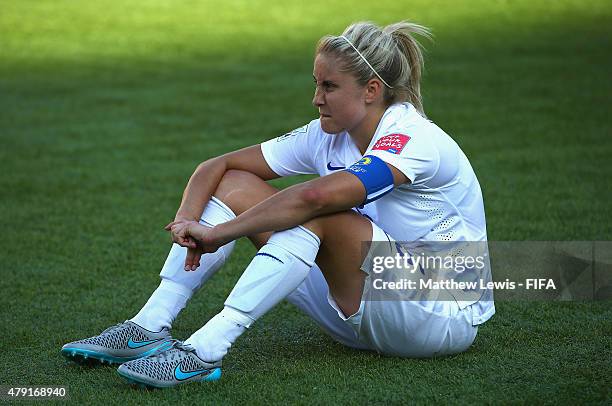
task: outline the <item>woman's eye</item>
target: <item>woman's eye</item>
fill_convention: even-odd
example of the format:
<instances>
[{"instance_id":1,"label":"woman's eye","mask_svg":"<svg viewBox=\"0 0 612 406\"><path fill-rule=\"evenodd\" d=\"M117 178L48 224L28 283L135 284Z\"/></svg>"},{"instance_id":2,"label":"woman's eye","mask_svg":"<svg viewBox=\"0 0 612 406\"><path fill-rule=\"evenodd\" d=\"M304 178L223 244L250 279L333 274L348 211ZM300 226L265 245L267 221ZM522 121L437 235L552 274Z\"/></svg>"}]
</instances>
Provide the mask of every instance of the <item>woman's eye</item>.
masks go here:
<instances>
[{"instance_id":1,"label":"woman's eye","mask_svg":"<svg viewBox=\"0 0 612 406\"><path fill-rule=\"evenodd\" d=\"M333 90L337 87L336 85L332 83L326 82L325 81L320 84L319 85L315 79L313 82L315 85L315 87L319 87L320 86L325 92Z\"/></svg>"}]
</instances>

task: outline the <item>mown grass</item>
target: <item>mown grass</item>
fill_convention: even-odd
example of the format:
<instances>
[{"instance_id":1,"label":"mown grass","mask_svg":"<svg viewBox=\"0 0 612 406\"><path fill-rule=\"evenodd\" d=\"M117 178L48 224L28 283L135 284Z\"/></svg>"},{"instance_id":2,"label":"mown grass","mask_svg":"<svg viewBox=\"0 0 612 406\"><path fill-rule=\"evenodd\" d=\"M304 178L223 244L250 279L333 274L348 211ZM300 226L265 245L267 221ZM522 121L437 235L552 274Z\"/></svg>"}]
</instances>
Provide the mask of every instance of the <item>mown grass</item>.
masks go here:
<instances>
[{"instance_id":1,"label":"mown grass","mask_svg":"<svg viewBox=\"0 0 612 406\"><path fill-rule=\"evenodd\" d=\"M62 343L91 334L134 315L155 287L169 244L162 227L174 214L184 185L195 166L204 159L271 138L312 119L312 51L319 36L339 32L352 21L367 20L389 23L406 17L432 27L436 42L427 46L427 70L423 86L427 114L458 141L471 160L484 191L490 240L610 240L612 153L610 138L611 5L605 1L380 1L370 4L344 1L291 4L277 1L179 2L168 1L126 2L111 0L92 3L68 1L0 1L0 213L2 264L0 307L4 330L0 355L0 385L67 385L76 402L247 403L455 403L496 402L539 403L610 402L610 303L497 303L498 314L481 328L474 346L465 354L437 360L405 360L345 349L324 335L315 324L287 304L280 305L241 338L226 359L223 379L216 384L150 392L137 391L124 384L112 367L88 368L69 364L58 355ZM242 240L231 261L196 297L175 323L174 336L184 339L220 309L223 300L255 251ZM275 183L281 187L298 180L290 179Z\"/></svg>"}]
</instances>

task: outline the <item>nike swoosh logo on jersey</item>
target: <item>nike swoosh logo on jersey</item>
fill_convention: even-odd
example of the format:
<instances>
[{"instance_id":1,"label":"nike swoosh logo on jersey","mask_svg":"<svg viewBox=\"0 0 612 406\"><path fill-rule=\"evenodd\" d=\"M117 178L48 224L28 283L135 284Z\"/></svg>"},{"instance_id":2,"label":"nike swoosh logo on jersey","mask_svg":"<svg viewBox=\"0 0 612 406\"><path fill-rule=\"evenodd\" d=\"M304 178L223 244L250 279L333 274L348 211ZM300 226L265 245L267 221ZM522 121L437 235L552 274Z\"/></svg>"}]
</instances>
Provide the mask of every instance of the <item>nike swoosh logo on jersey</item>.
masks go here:
<instances>
[{"instance_id":1,"label":"nike swoosh logo on jersey","mask_svg":"<svg viewBox=\"0 0 612 406\"><path fill-rule=\"evenodd\" d=\"M130 337L127 344L130 349L135 349L140 348L153 343L163 340L163 338L156 339L152 340L138 341L134 341L132 337Z\"/></svg>"},{"instance_id":2,"label":"nike swoosh logo on jersey","mask_svg":"<svg viewBox=\"0 0 612 406\"><path fill-rule=\"evenodd\" d=\"M345 166L333 166L330 161L327 165L327 169L331 171L345 169Z\"/></svg>"},{"instance_id":3,"label":"nike swoosh logo on jersey","mask_svg":"<svg viewBox=\"0 0 612 406\"><path fill-rule=\"evenodd\" d=\"M176 379L180 381L188 379L200 374L205 373L210 373L210 369L205 369L193 371L183 371L181 367L182 365L180 362L176 367L174 371L174 375Z\"/></svg>"}]
</instances>

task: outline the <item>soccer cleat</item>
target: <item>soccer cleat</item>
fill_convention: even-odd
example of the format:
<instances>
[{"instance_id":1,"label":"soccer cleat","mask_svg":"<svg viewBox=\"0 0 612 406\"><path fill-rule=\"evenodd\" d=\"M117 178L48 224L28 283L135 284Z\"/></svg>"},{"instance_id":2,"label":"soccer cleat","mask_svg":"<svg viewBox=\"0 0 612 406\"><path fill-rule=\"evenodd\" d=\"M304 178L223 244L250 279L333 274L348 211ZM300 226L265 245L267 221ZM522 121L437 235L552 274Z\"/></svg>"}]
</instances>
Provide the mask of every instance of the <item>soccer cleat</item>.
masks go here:
<instances>
[{"instance_id":1,"label":"soccer cleat","mask_svg":"<svg viewBox=\"0 0 612 406\"><path fill-rule=\"evenodd\" d=\"M118 368L118 373L130 383L158 388L166 388L186 383L215 381L221 378L221 361L207 362L198 357L194 348L177 340L173 340L173 347L159 354L125 363Z\"/></svg>"},{"instance_id":2,"label":"soccer cleat","mask_svg":"<svg viewBox=\"0 0 612 406\"><path fill-rule=\"evenodd\" d=\"M61 350L62 355L77 362L85 361L92 359L101 363L118 364L155 354L166 350L172 347L173 340L168 329L164 328L159 332L152 332L130 321L125 321L103 331L100 335L72 342L64 345Z\"/></svg>"}]
</instances>

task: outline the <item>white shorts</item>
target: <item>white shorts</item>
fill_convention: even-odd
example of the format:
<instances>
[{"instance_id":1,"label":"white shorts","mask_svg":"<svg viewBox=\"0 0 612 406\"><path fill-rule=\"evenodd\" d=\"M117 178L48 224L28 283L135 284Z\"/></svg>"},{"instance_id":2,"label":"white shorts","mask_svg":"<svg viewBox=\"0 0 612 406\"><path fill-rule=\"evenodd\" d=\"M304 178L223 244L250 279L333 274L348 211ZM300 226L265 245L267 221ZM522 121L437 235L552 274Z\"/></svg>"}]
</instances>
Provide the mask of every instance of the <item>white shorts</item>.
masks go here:
<instances>
[{"instance_id":1,"label":"white shorts","mask_svg":"<svg viewBox=\"0 0 612 406\"><path fill-rule=\"evenodd\" d=\"M354 348L374 350L380 353L397 356L417 358L449 355L465 351L473 343L479 327L473 325L471 305L461 309L455 300L442 301L394 300L381 301L367 300L367 288L364 293L358 312L348 317L345 316L329 293L328 286L319 268L315 264L307 278L287 299L312 318L329 334L340 343ZM373 222L373 241L395 241ZM372 272L371 253L368 254L361 268L366 274L365 286L369 285ZM395 255L390 250L389 255Z\"/></svg>"}]
</instances>

